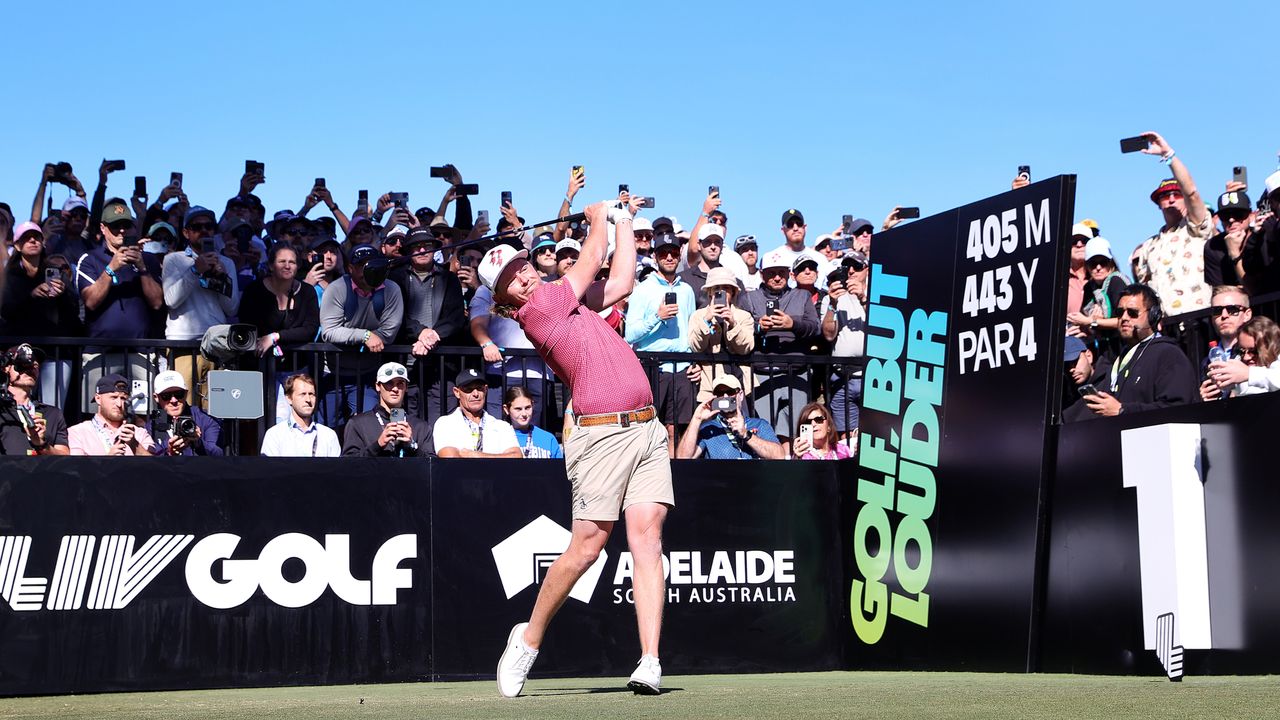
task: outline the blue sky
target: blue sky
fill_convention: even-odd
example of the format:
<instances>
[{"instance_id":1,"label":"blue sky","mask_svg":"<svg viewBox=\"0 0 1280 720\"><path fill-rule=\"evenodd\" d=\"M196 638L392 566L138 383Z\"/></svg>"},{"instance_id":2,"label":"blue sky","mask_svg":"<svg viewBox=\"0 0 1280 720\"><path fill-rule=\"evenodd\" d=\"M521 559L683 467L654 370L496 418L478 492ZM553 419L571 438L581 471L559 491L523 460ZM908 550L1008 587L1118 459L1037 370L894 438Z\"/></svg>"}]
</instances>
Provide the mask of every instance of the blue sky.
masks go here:
<instances>
[{"instance_id":1,"label":"blue sky","mask_svg":"<svg viewBox=\"0 0 1280 720\"><path fill-rule=\"evenodd\" d=\"M794 205L809 219L811 241L848 213L880 221L894 204L919 205L926 216L1006 189L1019 164L1030 164L1035 180L1066 172L1080 175L1076 218L1095 217L1120 255L1159 227L1160 215L1146 197L1167 170L1152 157L1119 154L1118 139L1151 129L1162 132L1189 166L1207 198L1217 196L1235 164L1248 165L1253 197L1277 165L1280 94L1264 69L1274 56L1275 6L1256 4L997 3L930 8L908 3L718 4L648 2L630 5L502 3L123 3L23 4L9 8L0 60L9 102L0 124L0 197L25 216L44 161L70 161L91 193L101 158L125 158L130 167L113 177L111 191L127 195L134 175L146 174L153 197L173 170L182 171L192 202L219 207L235 192L245 158L265 162L267 183L258 190L270 210L299 206L314 177L325 176L341 207L352 210L358 189L409 191L412 205L437 204L446 185L428 178L428 166L452 161L481 189L474 206L496 212L500 190L512 190L520 213L530 221L554 215L572 164L586 165L589 182L577 204L613 196L620 181L658 200L650 216L673 214L690 226L711 183L721 186L731 234L754 233L766 249L780 241L780 213Z\"/></svg>"}]
</instances>

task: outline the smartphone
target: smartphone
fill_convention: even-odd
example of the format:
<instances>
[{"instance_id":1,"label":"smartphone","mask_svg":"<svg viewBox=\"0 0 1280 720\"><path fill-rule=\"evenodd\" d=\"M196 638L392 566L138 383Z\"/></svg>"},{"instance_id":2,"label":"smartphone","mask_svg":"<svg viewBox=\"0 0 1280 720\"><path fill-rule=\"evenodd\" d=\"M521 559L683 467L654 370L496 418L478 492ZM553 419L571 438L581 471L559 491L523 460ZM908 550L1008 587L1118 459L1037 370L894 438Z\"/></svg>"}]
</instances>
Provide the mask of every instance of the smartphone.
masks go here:
<instances>
[{"instance_id":1,"label":"smartphone","mask_svg":"<svg viewBox=\"0 0 1280 720\"><path fill-rule=\"evenodd\" d=\"M105 169L108 173L126 169L126 160L112 160L105 163Z\"/></svg>"},{"instance_id":2,"label":"smartphone","mask_svg":"<svg viewBox=\"0 0 1280 720\"><path fill-rule=\"evenodd\" d=\"M765 304L766 314L772 314L778 311L778 304L776 299L768 299Z\"/></svg>"},{"instance_id":3,"label":"smartphone","mask_svg":"<svg viewBox=\"0 0 1280 720\"><path fill-rule=\"evenodd\" d=\"M45 279L45 283L51 285L56 280L60 280L61 276L60 270L50 267L45 269L44 277Z\"/></svg>"},{"instance_id":4,"label":"smartphone","mask_svg":"<svg viewBox=\"0 0 1280 720\"><path fill-rule=\"evenodd\" d=\"M394 206L398 208L407 209L408 193L406 192L395 192L390 194L390 199Z\"/></svg>"},{"instance_id":5,"label":"smartphone","mask_svg":"<svg viewBox=\"0 0 1280 720\"><path fill-rule=\"evenodd\" d=\"M478 184L460 184L455 187L455 194L460 195L473 196L478 194Z\"/></svg>"},{"instance_id":6,"label":"smartphone","mask_svg":"<svg viewBox=\"0 0 1280 720\"><path fill-rule=\"evenodd\" d=\"M501 207L507 207L511 206L512 202L512 195L511 191L501 191Z\"/></svg>"},{"instance_id":7,"label":"smartphone","mask_svg":"<svg viewBox=\"0 0 1280 720\"><path fill-rule=\"evenodd\" d=\"M477 214L476 224L485 223L489 223L489 214L488 210L479 210Z\"/></svg>"},{"instance_id":8,"label":"smartphone","mask_svg":"<svg viewBox=\"0 0 1280 720\"><path fill-rule=\"evenodd\" d=\"M713 304L719 306L727 305L727 293L723 290L717 290L713 296Z\"/></svg>"},{"instance_id":9,"label":"smartphone","mask_svg":"<svg viewBox=\"0 0 1280 720\"><path fill-rule=\"evenodd\" d=\"M737 407L735 398L729 397L718 397L712 400L712 409L723 415L731 415L736 411Z\"/></svg>"},{"instance_id":10,"label":"smartphone","mask_svg":"<svg viewBox=\"0 0 1280 720\"><path fill-rule=\"evenodd\" d=\"M648 208L650 209L656 207L656 202L655 198L651 197L645 197L642 201L639 206L641 208Z\"/></svg>"},{"instance_id":11,"label":"smartphone","mask_svg":"<svg viewBox=\"0 0 1280 720\"><path fill-rule=\"evenodd\" d=\"M619 184L618 189L618 194L620 195L625 192L625 193L629 193L629 184Z\"/></svg>"},{"instance_id":12,"label":"smartphone","mask_svg":"<svg viewBox=\"0 0 1280 720\"><path fill-rule=\"evenodd\" d=\"M719 187L714 185L710 185L708 189L708 195L718 195L720 191Z\"/></svg>"},{"instance_id":13,"label":"smartphone","mask_svg":"<svg viewBox=\"0 0 1280 720\"><path fill-rule=\"evenodd\" d=\"M800 426L800 438L804 439L812 447L813 435L813 427L811 423L806 423Z\"/></svg>"},{"instance_id":14,"label":"smartphone","mask_svg":"<svg viewBox=\"0 0 1280 720\"><path fill-rule=\"evenodd\" d=\"M1235 166L1233 169L1233 182L1240 183L1246 186L1248 185L1247 176L1247 168L1244 166Z\"/></svg>"},{"instance_id":15,"label":"smartphone","mask_svg":"<svg viewBox=\"0 0 1280 720\"><path fill-rule=\"evenodd\" d=\"M209 254L216 253L216 242L211 238L204 238L201 242L201 254Z\"/></svg>"},{"instance_id":16,"label":"smartphone","mask_svg":"<svg viewBox=\"0 0 1280 720\"><path fill-rule=\"evenodd\" d=\"M389 414L389 423L403 423L407 422L407 415L405 409L401 408L393 408Z\"/></svg>"},{"instance_id":17,"label":"smartphone","mask_svg":"<svg viewBox=\"0 0 1280 720\"><path fill-rule=\"evenodd\" d=\"M1149 142L1147 138L1142 136L1121 139L1120 142L1121 153L1127 153L1140 152L1146 150L1149 146Z\"/></svg>"},{"instance_id":18,"label":"smartphone","mask_svg":"<svg viewBox=\"0 0 1280 720\"><path fill-rule=\"evenodd\" d=\"M430 169L430 178L446 178L450 175L448 166L432 166Z\"/></svg>"},{"instance_id":19,"label":"smartphone","mask_svg":"<svg viewBox=\"0 0 1280 720\"><path fill-rule=\"evenodd\" d=\"M135 235L130 234L125 236L122 241L122 247L136 247L139 243L139 238Z\"/></svg>"},{"instance_id":20,"label":"smartphone","mask_svg":"<svg viewBox=\"0 0 1280 720\"><path fill-rule=\"evenodd\" d=\"M1099 394L1099 392L1095 386L1091 383L1087 383L1079 386L1078 391L1082 397L1095 396Z\"/></svg>"},{"instance_id":21,"label":"smartphone","mask_svg":"<svg viewBox=\"0 0 1280 720\"><path fill-rule=\"evenodd\" d=\"M851 233L852 225L854 219L852 215L845 214L847 215L842 215L842 225L843 233L847 235Z\"/></svg>"},{"instance_id":22,"label":"smartphone","mask_svg":"<svg viewBox=\"0 0 1280 720\"><path fill-rule=\"evenodd\" d=\"M1018 166L1018 176L1028 180L1030 180L1030 166L1026 165Z\"/></svg>"},{"instance_id":23,"label":"smartphone","mask_svg":"<svg viewBox=\"0 0 1280 720\"><path fill-rule=\"evenodd\" d=\"M245 170L246 174L253 174L264 175L264 164L253 160L245 160Z\"/></svg>"},{"instance_id":24,"label":"smartphone","mask_svg":"<svg viewBox=\"0 0 1280 720\"><path fill-rule=\"evenodd\" d=\"M363 205L367 206L368 202L368 189L362 189L358 191L358 202Z\"/></svg>"},{"instance_id":25,"label":"smartphone","mask_svg":"<svg viewBox=\"0 0 1280 720\"><path fill-rule=\"evenodd\" d=\"M677 304L678 301L677 297L677 293L673 292L666 292L664 299L664 304L668 305L672 305Z\"/></svg>"},{"instance_id":26,"label":"smartphone","mask_svg":"<svg viewBox=\"0 0 1280 720\"><path fill-rule=\"evenodd\" d=\"M147 193L146 184L146 178L143 176L135 176L135 188L134 195L137 197L146 197Z\"/></svg>"},{"instance_id":27,"label":"smartphone","mask_svg":"<svg viewBox=\"0 0 1280 720\"><path fill-rule=\"evenodd\" d=\"M829 244L830 250L837 252L842 252L848 250L852 247L852 243L850 236L846 235L833 238Z\"/></svg>"},{"instance_id":28,"label":"smartphone","mask_svg":"<svg viewBox=\"0 0 1280 720\"><path fill-rule=\"evenodd\" d=\"M897 217L900 219L915 219L920 217L920 211L919 207L903 207L898 209Z\"/></svg>"},{"instance_id":29,"label":"smartphone","mask_svg":"<svg viewBox=\"0 0 1280 720\"><path fill-rule=\"evenodd\" d=\"M183 187L182 186L183 180L183 173L179 172L171 172L170 184L179 188Z\"/></svg>"},{"instance_id":30,"label":"smartphone","mask_svg":"<svg viewBox=\"0 0 1280 720\"><path fill-rule=\"evenodd\" d=\"M575 165L572 169L572 173L576 176L580 176L584 175L585 171L584 166L579 165Z\"/></svg>"},{"instance_id":31,"label":"smartphone","mask_svg":"<svg viewBox=\"0 0 1280 720\"><path fill-rule=\"evenodd\" d=\"M326 181L324 177L315 178L314 187L325 188L326 186Z\"/></svg>"}]
</instances>

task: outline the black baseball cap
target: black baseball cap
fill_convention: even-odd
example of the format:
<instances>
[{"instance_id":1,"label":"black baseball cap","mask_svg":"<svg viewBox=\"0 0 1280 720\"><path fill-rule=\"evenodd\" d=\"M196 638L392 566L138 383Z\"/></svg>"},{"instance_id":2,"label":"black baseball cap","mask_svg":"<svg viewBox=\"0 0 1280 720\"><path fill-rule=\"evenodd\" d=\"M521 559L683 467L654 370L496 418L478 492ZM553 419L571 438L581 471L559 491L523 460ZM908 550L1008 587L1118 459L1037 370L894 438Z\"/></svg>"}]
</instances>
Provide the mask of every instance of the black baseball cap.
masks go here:
<instances>
[{"instance_id":1,"label":"black baseball cap","mask_svg":"<svg viewBox=\"0 0 1280 720\"><path fill-rule=\"evenodd\" d=\"M654 220L652 224L655 234L658 233L660 228L664 226L670 229L671 232L674 232L674 223L669 217L663 216Z\"/></svg>"},{"instance_id":2,"label":"black baseball cap","mask_svg":"<svg viewBox=\"0 0 1280 720\"><path fill-rule=\"evenodd\" d=\"M433 248L439 248L441 244L440 240L428 229L420 227L410 232L403 242L401 248L403 252L409 248L420 245L427 245Z\"/></svg>"},{"instance_id":3,"label":"black baseball cap","mask_svg":"<svg viewBox=\"0 0 1280 720\"><path fill-rule=\"evenodd\" d=\"M476 370L471 368L468 368L461 371L455 379L455 386L462 388L478 383L487 384L485 377Z\"/></svg>"},{"instance_id":4,"label":"black baseball cap","mask_svg":"<svg viewBox=\"0 0 1280 720\"><path fill-rule=\"evenodd\" d=\"M673 246L680 247L681 243L679 238L670 232L656 232L651 245L652 252L656 253L661 248L667 246Z\"/></svg>"},{"instance_id":5,"label":"black baseball cap","mask_svg":"<svg viewBox=\"0 0 1280 720\"><path fill-rule=\"evenodd\" d=\"M1251 211L1252 207L1248 195L1243 191L1237 191L1233 192L1225 192L1220 195L1217 202L1218 213L1229 210L1241 210L1247 213Z\"/></svg>"},{"instance_id":6,"label":"black baseball cap","mask_svg":"<svg viewBox=\"0 0 1280 720\"><path fill-rule=\"evenodd\" d=\"M108 374L99 379L96 384L96 394L102 394L116 392L121 392L128 393L130 390L130 384L128 380L119 374Z\"/></svg>"},{"instance_id":7,"label":"black baseball cap","mask_svg":"<svg viewBox=\"0 0 1280 720\"><path fill-rule=\"evenodd\" d=\"M798 220L803 225L806 223L801 212L793 208L792 208L785 211L782 216L782 225L785 226L792 220Z\"/></svg>"}]
</instances>

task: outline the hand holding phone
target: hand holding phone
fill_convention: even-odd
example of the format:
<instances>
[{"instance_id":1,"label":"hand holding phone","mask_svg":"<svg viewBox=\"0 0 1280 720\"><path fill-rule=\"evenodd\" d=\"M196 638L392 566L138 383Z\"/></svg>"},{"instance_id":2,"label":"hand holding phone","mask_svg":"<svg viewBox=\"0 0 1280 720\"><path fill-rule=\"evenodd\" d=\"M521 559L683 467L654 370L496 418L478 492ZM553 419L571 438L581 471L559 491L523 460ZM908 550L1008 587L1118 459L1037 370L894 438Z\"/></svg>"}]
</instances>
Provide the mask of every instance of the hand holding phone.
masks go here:
<instances>
[{"instance_id":1,"label":"hand holding phone","mask_svg":"<svg viewBox=\"0 0 1280 720\"><path fill-rule=\"evenodd\" d=\"M1092 383L1086 383L1078 386L1078 392L1083 397L1096 396L1100 393Z\"/></svg>"},{"instance_id":2,"label":"hand holding phone","mask_svg":"<svg viewBox=\"0 0 1280 720\"><path fill-rule=\"evenodd\" d=\"M1137 136L1133 137L1120 139L1120 144L1121 152L1127 154L1127 153L1142 152L1146 150L1149 146L1149 140L1144 136Z\"/></svg>"}]
</instances>

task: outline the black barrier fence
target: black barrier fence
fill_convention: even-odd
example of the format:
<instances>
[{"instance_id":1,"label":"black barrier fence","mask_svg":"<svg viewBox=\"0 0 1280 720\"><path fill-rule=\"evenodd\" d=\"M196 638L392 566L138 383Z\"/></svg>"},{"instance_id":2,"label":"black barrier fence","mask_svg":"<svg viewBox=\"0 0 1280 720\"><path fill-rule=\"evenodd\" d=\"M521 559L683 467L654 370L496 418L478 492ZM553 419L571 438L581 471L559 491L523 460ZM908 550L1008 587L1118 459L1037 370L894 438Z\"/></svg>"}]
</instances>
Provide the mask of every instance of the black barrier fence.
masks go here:
<instances>
[{"instance_id":1,"label":"black barrier fence","mask_svg":"<svg viewBox=\"0 0 1280 720\"><path fill-rule=\"evenodd\" d=\"M253 454L267 428L276 422L277 413L287 413L282 387L285 377L302 371L317 380L317 420L338 430L351 415L376 407L375 376L378 367L389 360L403 363L410 373L406 410L431 423L457 406L451 391L457 374L468 367L483 373L490 384L486 410L501 418L501 399L508 388L521 385L534 397L534 424L559 434L571 396L533 349L504 349L501 364L486 363L479 348L442 346L423 357L413 356L410 346L388 346L379 354L319 342L290 348L281 356L246 353L221 366L201 358L198 342L143 339L28 338L0 337L0 348L28 341L46 353L36 398L62 408L71 424L93 416L93 385L100 376L114 371L134 381L135 410L139 415L153 411L152 382L161 367L178 370L193 390L193 404L206 398L206 373L213 368L259 371L262 375L263 417L251 422L224 421L223 436L233 454ZM856 428L864 358L757 353L749 355L653 352L638 352L663 420L684 426L699 389L698 380L664 382L664 377L683 376L687 365L706 367L710 377L729 374L748 381L746 413L775 421L780 435L793 435L798 410L808 402L820 400L830 405L840 428Z\"/></svg>"},{"instance_id":2,"label":"black barrier fence","mask_svg":"<svg viewBox=\"0 0 1280 720\"><path fill-rule=\"evenodd\" d=\"M202 459L0 458L0 695L294 684L381 682L491 677L510 626L527 618L546 568L567 545L570 532L569 491L561 461L366 459L354 473L350 462L323 459L223 458ZM846 664L846 604L838 554L838 516L847 462L764 461L753 463L678 461L673 464L676 503L664 532L664 557L669 573L662 659L670 673L836 670ZM620 525L592 570L576 585L547 638L533 676L627 676L639 656L625 532Z\"/></svg>"}]
</instances>

